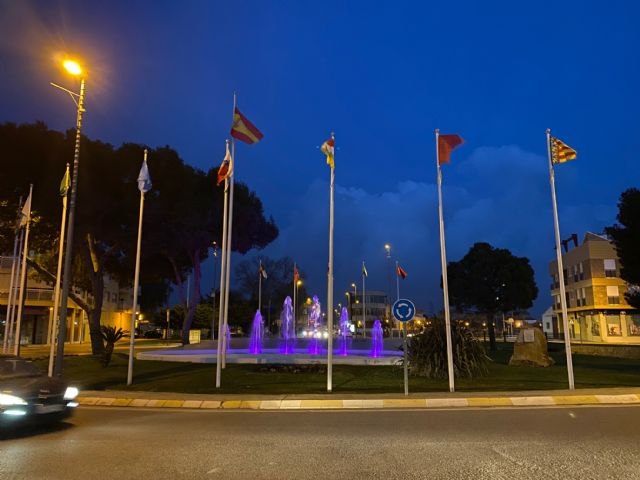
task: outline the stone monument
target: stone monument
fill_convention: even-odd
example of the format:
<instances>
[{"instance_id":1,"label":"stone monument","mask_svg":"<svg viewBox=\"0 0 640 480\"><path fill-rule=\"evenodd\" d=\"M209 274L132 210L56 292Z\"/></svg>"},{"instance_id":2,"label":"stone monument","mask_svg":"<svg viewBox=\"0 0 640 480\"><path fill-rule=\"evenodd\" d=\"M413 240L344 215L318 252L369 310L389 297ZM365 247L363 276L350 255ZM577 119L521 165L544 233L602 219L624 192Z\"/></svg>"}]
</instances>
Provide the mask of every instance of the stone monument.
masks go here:
<instances>
[{"instance_id":1,"label":"stone monument","mask_svg":"<svg viewBox=\"0 0 640 480\"><path fill-rule=\"evenodd\" d=\"M513 354L509 362L509 366L518 366L547 367L554 364L553 359L548 356L547 343L546 339L541 329L530 326L524 326L520 331L514 345L514 349Z\"/></svg>"}]
</instances>

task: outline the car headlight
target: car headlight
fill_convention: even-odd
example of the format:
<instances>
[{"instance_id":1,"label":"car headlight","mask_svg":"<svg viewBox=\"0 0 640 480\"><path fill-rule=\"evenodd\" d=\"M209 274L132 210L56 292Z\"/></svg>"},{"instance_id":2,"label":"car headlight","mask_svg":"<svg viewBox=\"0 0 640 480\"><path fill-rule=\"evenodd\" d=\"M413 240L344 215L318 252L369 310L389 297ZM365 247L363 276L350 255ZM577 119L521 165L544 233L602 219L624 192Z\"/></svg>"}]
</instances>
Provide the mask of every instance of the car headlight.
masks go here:
<instances>
[{"instance_id":1,"label":"car headlight","mask_svg":"<svg viewBox=\"0 0 640 480\"><path fill-rule=\"evenodd\" d=\"M19 397L13 395L2 393L0 393L0 406L26 405L27 405L27 402L23 399Z\"/></svg>"},{"instance_id":2,"label":"car headlight","mask_svg":"<svg viewBox=\"0 0 640 480\"><path fill-rule=\"evenodd\" d=\"M64 395L64 399L67 400L72 400L76 398L79 393L79 392L78 388L74 387L67 387L67 388Z\"/></svg>"}]
</instances>

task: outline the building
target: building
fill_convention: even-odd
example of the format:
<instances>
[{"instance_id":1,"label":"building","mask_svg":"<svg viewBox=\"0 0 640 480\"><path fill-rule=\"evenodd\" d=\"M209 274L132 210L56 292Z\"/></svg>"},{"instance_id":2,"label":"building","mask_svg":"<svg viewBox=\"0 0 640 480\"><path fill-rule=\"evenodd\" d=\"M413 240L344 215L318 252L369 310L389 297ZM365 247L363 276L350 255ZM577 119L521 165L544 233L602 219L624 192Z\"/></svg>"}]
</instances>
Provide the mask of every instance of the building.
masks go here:
<instances>
[{"instance_id":1,"label":"building","mask_svg":"<svg viewBox=\"0 0 640 480\"><path fill-rule=\"evenodd\" d=\"M587 232L581 245L577 245L562 255L566 296L571 339L575 341L606 343L640 343L640 312L626 303L625 294L629 286L620 277L619 261L613 243L603 236ZM561 309L557 260L549 263L549 271L552 281L551 285L552 307L553 311L551 330L553 338L564 338L561 316Z\"/></svg>"},{"instance_id":2,"label":"building","mask_svg":"<svg viewBox=\"0 0 640 480\"><path fill-rule=\"evenodd\" d=\"M369 336L375 320L380 320L384 329L390 330L395 323L391 321L390 308L386 292L375 290L366 290L365 294L366 314L366 326L364 322L363 311L363 297L361 292L354 294L348 291L348 305L351 322L356 326L356 330L359 334L363 334Z\"/></svg>"},{"instance_id":3,"label":"building","mask_svg":"<svg viewBox=\"0 0 640 480\"><path fill-rule=\"evenodd\" d=\"M26 291L21 324L21 345L42 344L50 344L52 335L51 324L53 309L54 286L28 274ZM103 305L101 319L102 325L113 325L129 331L132 300L132 288L121 288L118 283L109 277L105 277ZM67 335L66 342L80 343L89 342L89 332L88 319L85 312L69 297L68 302ZM0 257L0 341L3 339L7 320L6 316L9 293L12 262L13 257ZM90 305L94 304L93 299L89 293L75 288L74 292Z\"/></svg>"}]
</instances>

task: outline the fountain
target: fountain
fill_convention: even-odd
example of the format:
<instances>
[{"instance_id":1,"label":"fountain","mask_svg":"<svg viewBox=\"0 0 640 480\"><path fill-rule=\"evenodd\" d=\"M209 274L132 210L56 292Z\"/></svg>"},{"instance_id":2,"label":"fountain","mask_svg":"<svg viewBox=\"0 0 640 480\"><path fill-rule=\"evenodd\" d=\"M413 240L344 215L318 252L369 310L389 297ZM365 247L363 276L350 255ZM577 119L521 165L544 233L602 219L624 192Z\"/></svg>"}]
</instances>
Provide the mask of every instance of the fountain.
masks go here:
<instances>
[{"instance_id":1,"label":"fountain","mask_svg":"<svg viewBox=\"0 0 640 480\"><path fill-rule=\"evenodd\" d=\"M310 337L307 350L310 355L319 355L321 352L321 339L323 333L321 329L322 324L321 319L322 318L321 311L321 307L317 296L313 296L311 308L309 314L309 335Z\"/></svg>"},{"instance_id":2,"label":"fountain","mask_svg":"<svg viewBox=\"0 0 640 480\"><path fill-rule=\"evenodd\" d=\"M346 307L342 307L340 318L339 337L338 355L344 356L348 356L348 349L349 335L350 331L349 328L350 324L348 314Z\"/></svg>"},{"instance_id":3,"label":"fountain","mask_svg":"<svg viewBox=\"0 0 640 480\"><path fill-rule=\"evenodd\" d=\"M264 324L262 316L259 310L257 310L253 321L250 339L249 349L249 353L254 354L258 354L262 353L263 340L264 336Z\"/></svg>"},{"instance_id":4,"label":"fountain","mask_svg":"<svg viewBox=\"0 0 640 480\"><path fill-rule=\"evenodd\" d=\"M383 351L383 333L380 320L375 320L372 331L372 337L371 346L370 357L377 358L381 356Z\"/></svg>"},{"instance_id":5,"label":"fountain","mask_svg":"<svg viewBox=\"0 0 640 480\"><path fill-rule=\"evenodd\" d=\"M295 346L296 336L291 297L287 296L284 301L283 308L280 318L281 325L280 334L281 339L280 342L279 352L287 355L295 353Z\"/></svg>"}]
</instances>

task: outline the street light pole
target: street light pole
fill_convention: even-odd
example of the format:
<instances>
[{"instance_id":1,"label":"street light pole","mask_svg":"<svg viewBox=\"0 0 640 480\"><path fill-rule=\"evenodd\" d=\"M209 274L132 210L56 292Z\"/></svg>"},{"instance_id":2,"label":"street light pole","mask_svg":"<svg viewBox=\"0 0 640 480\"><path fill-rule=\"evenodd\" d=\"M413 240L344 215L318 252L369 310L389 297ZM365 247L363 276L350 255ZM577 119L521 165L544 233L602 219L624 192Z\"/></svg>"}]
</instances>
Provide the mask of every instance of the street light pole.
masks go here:
<instances>
[{"instance_id":1,"label":"street light pole","mask_svg":"<svg viewBox=\"0 0 640 480\"><path fill-rule=\"evenodd\" d=\"M80 92L77 96L77 110L76 133L72 176L69 203L69 209L66 246L64 264L62 283L62 293L60 302L60 320L58 326L58 339L54 372L56 376L62 376L63 370L64 346L66 336L67 324L68 302L69 293L71 282L71 271L75 215L78 179L82 120L84 111L85 81L85 76L81 77ZM65 66L72 74L80 75L82 72L76 64L65 62ZM100 332L91 332L92 336ZM73 93L71 97L75 99Z\"/></svg>"},{"instance_id":2,"label":"street light pole","mask_svg":"<svg viewBox=\"0 0 640 480\"><path fill-rule=\"evenodd\" d=\"M217 264L217 257L218 251L217 244L215 241L212 243L213 253L214 273L213 280L212 303L212 309L213 311L212 320L211 337L212 341L215 340L215 329L216 307L216 286Z\"/></svg>"}]
</instances>

